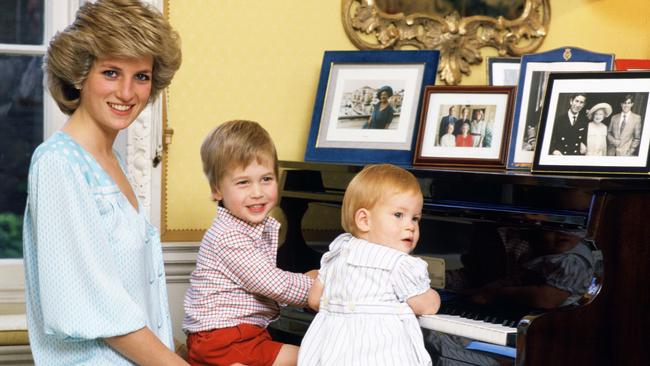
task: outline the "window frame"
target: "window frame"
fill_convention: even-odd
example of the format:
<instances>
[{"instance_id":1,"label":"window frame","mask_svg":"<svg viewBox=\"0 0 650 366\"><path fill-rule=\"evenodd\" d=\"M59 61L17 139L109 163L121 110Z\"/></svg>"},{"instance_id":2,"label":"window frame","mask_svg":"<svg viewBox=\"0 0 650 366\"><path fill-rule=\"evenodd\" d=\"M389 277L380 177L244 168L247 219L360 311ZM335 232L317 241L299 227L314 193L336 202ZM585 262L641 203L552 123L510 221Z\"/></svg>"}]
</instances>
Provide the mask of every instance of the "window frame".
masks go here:
<instances>
[{"instance_id":1,"label":"window frame","mask_svg":"<svg viewBox=\"0 0 650 366\"><path fill-rule=\"evenodd\" d=\"M138 177L134 190L153 225L159 226L160 220L160 198L161 166L154 167L150 164L138 164L144 159L152 161L157 152L161 152L162 142L162 97L146 108L127 131L122 131L118 136L115 146L125 160L129 174ZM58 31L62 30L73 21L76 11L85 0L44 0L45 21L44 26L44 37L42 45L22 45L0 44L0 54L31 55L45 55L49 41ZM0 259L0 308L6 305L24 307L24 267L22 259ZM60 111L57 105L49 95L48 88L44 88L43 106L44 110L44 118L43 139L47 138L63 126L68 117ZM162 10L163 0L142 0Z\"/></svg>"}]
</instances>

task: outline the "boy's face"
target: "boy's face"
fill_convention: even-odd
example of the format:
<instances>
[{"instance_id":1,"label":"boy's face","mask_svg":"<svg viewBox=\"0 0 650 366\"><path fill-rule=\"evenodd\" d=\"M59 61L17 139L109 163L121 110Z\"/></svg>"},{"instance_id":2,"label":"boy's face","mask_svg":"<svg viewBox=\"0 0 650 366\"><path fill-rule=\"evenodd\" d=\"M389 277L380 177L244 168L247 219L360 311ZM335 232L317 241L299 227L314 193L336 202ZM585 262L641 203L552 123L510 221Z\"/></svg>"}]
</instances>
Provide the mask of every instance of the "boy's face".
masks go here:
<instances>
[{"instance_id":1,"label":"boy's face","mask_svg":"<svg viewBox=\"0 0 650 366\"><path fill-rule=\"evenodd\" d=\"M243 220L252 224L257 224L262 222L271 210L277 204L278 194L278 186L274 168L271 162L264 162L261 164L255 160L244 168L240 167L230 170L221 180L217 192L213 193L213 197L220 202L235 216Z\"/></svg>"},{"instance_id":2,"label":"boy's face","mask_svg":"<svg viewBox=\"0 0 650 366\"><path fill-rule=\"evenodd\" d=\"M414 192L402 192L402 193L387 195L379 200L372 209L368 210L368 231L364 238L370 242L383 245L409 254L415 247L419 238L419 224L423 203L422 195Z\"/></svg>"}]
</instances>

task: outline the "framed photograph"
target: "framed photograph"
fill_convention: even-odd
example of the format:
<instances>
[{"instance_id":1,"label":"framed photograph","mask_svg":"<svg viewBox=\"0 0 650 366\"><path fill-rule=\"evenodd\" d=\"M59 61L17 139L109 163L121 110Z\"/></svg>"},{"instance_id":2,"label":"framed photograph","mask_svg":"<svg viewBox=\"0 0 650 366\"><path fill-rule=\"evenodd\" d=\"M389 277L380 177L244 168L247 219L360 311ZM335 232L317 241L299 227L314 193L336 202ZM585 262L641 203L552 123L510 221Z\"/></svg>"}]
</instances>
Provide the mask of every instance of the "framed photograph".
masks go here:
<instances>
[{"instance_id":1,"label":"framed photograph","mask_svg":"<svg viewBox=\"0 0 650 366\"><path fill-rule=\"evenodd\" d=\"M508 169L530 169L533 159L536 146L540 120L544 104L544 98L547 81L551 72L604 71L612 70L614 55L596 53L577 48L561 48L537 54L522 55L514 113L513 128L510 139L508 158Z\"/></svg>"},{"instance_id":2,"label":"framed photograph","mask_svg":"<svg viewBox=\"0 0 650 366\"><path fill-rule=\"evenodd\" d=\"M518 80L520 68L520 57L487 57L487 65L488 85L493 86L515 86L518 84Z\"/></svg>"},{"instance_id":3,"label":"framed photograph","mask_svg":"<svg viewBox=\"0 0 650 366\"><path fill-rule=\"evenodd\" d=\"M415 133L419 119L420 102L424 86L434 84L438 65L439 52L432 50L405 51L401 50L375 50L371 51L326 51L324 55L304 161L360 163L364 164L385 162L408 166L412 160Z\"/></svg>"},{"instance_id":4,"label":"framed photograph","mask_svg":"<svg viewBox=\"0 0 650 366\"><path fill-rule=\"evenodd\" d=\"M538 143L532 168L533 172L600 173L628 173L647 174L650 170L649 150L650 146L650 126L648 108L650 101L650 71L628 72L597 72L551 73L549 77Z\"/></svg>"},{"instance_id":5,"label":"framed photograph","mask_svg":"<svg viewBox=\"0 0 650 366\"><path fill-rule=\"evenodd\" d=\"M422 114L413 164L420 166L447 166L501 168L505 168L508 138L511 125L511 114L514 101L515 86L454 86L444 87L427 86L424 91Z\"/></svg>"},{"instance_id":6,"label":"framed photograph","mask_svg":"<svg viewBox=\"0 0 650 366\"><path fill-rule=\"evenodd\" d=\"M635 71L650 70L650 59L615 59L615 69L618 71Z\"/></svg>"}]
</instances>

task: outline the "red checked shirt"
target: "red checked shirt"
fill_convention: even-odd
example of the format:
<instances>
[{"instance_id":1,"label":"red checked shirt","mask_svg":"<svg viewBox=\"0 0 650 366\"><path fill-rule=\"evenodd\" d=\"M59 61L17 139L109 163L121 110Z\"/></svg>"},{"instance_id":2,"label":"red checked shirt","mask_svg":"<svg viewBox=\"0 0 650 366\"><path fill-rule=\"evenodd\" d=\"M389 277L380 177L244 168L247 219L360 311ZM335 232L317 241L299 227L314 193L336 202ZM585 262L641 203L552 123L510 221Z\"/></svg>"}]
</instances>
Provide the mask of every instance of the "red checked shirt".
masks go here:
<instances>
[{"instance_id":1,"label":"red checked shirt","mask_svg":"<svg viewBox=\"0 0 650 366\"><path fill-rule=\"evenodd\" d=\"M265 327L279 316L279 304L285 305L306 306L307 296L312 281L307 275L284 271L276 267L279 223L269 216L261 224L251 225L232 215L229 210L219 206L215 220L204 236L197 256L196 267L191 276L190 285L184 300L185 315L183 322L183 332L190 333L234 326L244 323Z\"/></svg>"}]
</instances>

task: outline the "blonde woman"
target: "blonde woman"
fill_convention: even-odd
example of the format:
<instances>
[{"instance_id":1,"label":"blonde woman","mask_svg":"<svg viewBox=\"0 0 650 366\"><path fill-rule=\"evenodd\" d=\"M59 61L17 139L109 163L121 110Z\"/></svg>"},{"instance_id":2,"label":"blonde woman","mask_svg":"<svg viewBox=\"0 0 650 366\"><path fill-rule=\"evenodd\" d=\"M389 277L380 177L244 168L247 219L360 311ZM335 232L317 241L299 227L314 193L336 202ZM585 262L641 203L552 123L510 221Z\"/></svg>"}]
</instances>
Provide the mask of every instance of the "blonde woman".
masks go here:
<instances>
[{"instance_id":1,"label":"blonde woman","mask_svg":"<svg viewBox=\"0 0 650 366\"><path fill-rule=\"evenodd\" d=\"M27 205L24 226L24 249L27 315L30 344L36 365L186 365L174 352L159 233L149 222L135 195L122 160L112 148L118 132L128 127L148 104L153 101L170 82L182 62L178 35L158 11L135 0L100 0L80 7L73 24L51 39L44 66L50 93L69 119L60 131L56 132L34 151L30 168Z\"/></svg>"}]
</instances>

